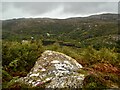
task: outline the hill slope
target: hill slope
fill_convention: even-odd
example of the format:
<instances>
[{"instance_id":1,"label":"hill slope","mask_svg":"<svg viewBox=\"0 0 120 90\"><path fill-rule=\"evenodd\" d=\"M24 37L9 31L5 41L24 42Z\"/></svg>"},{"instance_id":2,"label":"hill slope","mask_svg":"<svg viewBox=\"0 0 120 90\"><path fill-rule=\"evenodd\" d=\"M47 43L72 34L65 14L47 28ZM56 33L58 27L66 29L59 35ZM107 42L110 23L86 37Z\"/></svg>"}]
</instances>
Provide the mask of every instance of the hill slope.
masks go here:
<instances>
[{"instance_id":1,"label":"hill slope","mask_svg":"<svg viewBox=\"0 0 120 90\"><path fill-rule=\"evenodd\" d=\"M30 38L31 37L35 37L33 38L37 40L39 39L46 40L46 39L63 42L67 42L80 46L92 45L96 47L103 46L115 46L115 42L116 42L118 38L117 39L118 28L117 24L118 20L118 15L116 14L103 14L99 15L94 15L87 17L80 17L64 19L59 19L41 18L24 18L7 20L3 21L3 29L2 27L3 33L2 38L6 40L21 40L25 39L29 40Z\"/></svg>"}]
</instances>

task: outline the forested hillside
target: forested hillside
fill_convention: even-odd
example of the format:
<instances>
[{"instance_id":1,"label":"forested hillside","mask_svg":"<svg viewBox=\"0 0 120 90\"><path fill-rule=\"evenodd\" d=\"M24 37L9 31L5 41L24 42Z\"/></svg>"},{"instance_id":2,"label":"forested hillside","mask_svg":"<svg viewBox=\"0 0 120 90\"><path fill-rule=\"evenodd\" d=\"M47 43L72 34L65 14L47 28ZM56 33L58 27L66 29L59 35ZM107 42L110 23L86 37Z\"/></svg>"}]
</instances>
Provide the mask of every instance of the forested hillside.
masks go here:
<instances>
[{"instance_id":1,"label":"forested hillside","mask_svg":"<svg viewBox=\"0 0 120 90\"><path fill-rule=\"evenodd\" d=\"M66 42L74 44L82 47L86 45L92 45L96 47L103 46L108 46L112 47L116 45L117 44L115 44L118 38L118 18L117 14L102 14L100 15L95 15L87 17L80 17L64 19L59 19L41 18L27 18L15 19L7 20L3 21L3 34L2 38L5 40L18 40L16 41L25 40L30 40L32 36L35 40L42 39L40 40L45 40L61 42Z\"/></svg>"}]
</instances>

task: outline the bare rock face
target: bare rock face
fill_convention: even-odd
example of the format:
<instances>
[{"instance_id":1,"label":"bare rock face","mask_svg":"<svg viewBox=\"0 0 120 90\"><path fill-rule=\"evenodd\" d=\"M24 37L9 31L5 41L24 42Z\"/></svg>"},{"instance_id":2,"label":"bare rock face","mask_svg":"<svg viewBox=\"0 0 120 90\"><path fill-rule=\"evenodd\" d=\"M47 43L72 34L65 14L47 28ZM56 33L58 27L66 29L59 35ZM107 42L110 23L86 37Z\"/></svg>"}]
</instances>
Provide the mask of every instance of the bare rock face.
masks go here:
<instances>
[{"instance_id":1,"label":"bare rock face","mask_svg":"<svg viewBox=\"0 0 120 90\"><path fill-rule=\"evenodd\" d=\"M83 81L84 79L84 75L77 72L81 67L82 69L82 66L74 59L64 54L58 52L52 51L47 50L47 51L44 52L41 56L36 62L34 66L31 70L30 73L28 73L26 77L23 77L18 80L18 81L22 81L21 82L26 84L32 87L41 87L39 86L44 85L46 89L47 88L82 88Z\"/></svg>"}]
</instances>

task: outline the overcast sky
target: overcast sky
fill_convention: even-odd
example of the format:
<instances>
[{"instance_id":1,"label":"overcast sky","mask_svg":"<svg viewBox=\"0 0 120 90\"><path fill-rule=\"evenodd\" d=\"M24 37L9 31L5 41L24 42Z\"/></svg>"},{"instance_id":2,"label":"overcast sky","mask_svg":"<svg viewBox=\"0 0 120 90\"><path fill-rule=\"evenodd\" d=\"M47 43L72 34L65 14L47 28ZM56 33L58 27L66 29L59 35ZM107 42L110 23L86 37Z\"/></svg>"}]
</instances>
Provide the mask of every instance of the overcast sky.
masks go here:
<instances>
[{"instance_id":1,"label":"overcast sky","mask_svg":"<svg viewBox=\"0 0 120 90\"><path fill-rule=\"evenodd\" d=\"M117 13L118 11L118 3L116 2L2 2L2 19L6 19L19 18L25 18L23 17L27 18L31 17L35 18L39 17L41 18L45 17L54 18L59 18L63 19L61 18L77 17L81 17L90 15L94 14L107 13Z\"/></svg>"}]
</instances>

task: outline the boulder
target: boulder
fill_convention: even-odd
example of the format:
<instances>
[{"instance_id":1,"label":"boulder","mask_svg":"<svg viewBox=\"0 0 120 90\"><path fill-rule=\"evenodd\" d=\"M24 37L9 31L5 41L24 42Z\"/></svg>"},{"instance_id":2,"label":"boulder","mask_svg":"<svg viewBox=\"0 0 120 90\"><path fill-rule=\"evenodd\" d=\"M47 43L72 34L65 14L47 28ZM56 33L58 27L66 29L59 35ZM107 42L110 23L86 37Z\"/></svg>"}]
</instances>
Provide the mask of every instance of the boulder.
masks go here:
<instances>
[{"instance_id":1,"label":"boulder","mask_svg":"<svg viewBox=\"0 0 120 90\"><path fill-rule=\"evenodd\" d=\"M42 54L38 59L35 64L33 68L31 70L27 75L26 77L23 77L17 80L18 81L26 84L32 87L41 87L43 84L45 88L82 88L84 77L84 75L79 73L78 74L78 70L82 68L82 65L81 65L74 59L62 53L57 52L48 50L43 53Z\"/></svg>"}]
</instances>

